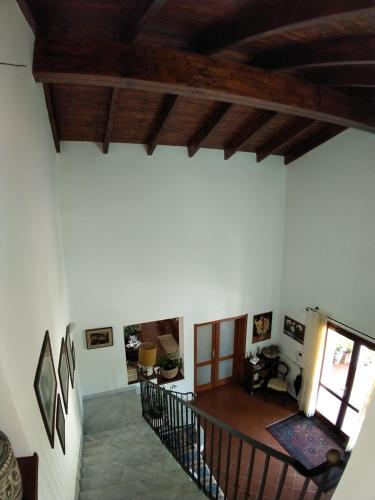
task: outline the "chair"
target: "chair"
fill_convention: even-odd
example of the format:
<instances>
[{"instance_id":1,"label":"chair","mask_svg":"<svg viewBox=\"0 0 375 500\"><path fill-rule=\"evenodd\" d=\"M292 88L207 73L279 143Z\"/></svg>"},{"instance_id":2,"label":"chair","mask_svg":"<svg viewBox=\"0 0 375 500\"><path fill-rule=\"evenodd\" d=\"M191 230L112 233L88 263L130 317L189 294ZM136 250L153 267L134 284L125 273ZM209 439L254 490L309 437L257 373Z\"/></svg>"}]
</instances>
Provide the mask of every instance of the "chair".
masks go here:
<instances>
[{"instance_id":1,"label":"chair","mask_svg":"<svg viewBox=\"0 0 375 500\"><path fill-rule=\"evenodd\" d=\"M272 366L271 370L272 376L267 384L267 388L280 393L287 393L288 389L288 383L286 379L289 372L289 366L284 362L279 360Z\"/></svg>"}]
</instances>

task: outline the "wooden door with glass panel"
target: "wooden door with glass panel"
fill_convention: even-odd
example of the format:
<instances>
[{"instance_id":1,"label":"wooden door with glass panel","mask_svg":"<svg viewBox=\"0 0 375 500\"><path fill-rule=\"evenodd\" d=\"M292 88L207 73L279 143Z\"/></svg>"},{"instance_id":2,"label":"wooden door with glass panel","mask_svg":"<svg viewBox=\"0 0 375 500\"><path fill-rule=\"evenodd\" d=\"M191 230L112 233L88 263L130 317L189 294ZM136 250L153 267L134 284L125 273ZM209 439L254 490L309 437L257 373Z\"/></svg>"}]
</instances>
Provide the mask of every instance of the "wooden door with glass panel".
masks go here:
<instances>
[{"instance_id":1,"label":"wooden door with glass panel","mask_svg":"<svg viewBox=\"0 0 375 500\"><path fill-rule=\"evenodd\" d=\"M238 317L195 325L195 391L199 392L232 382L240 377L242 372L241 368L245 354L246 324L247 316Z\"/></svg>"},{"instance_id":2,"label":"wooden door with glass panel","mask_svg":"<svg viewBox=\"0 0 375 500\"><path fill-rule=\"evenodd\" d=\"M333 324L328 324L317 402L317 412L329 422L340 432L349 437L352 430L358 424L360 412L366 403L366 399L374 379L375 353L375 347L362 339Z\"/></svg>"}]
</instances>

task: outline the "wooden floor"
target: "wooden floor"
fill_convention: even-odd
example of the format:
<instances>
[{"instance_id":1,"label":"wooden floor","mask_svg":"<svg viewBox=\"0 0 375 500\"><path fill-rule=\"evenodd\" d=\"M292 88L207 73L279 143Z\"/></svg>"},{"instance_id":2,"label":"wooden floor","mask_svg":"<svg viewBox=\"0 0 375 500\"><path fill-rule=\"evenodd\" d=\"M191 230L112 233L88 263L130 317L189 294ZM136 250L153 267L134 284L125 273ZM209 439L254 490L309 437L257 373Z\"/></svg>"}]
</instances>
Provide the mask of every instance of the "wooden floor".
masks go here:
<instances>
[{"instance_id":1,"label":"wooden floor","mask_svg":"<svg viewBox=\"0 0 375 500\"><path fill-rule=\"evenodd\" d=\"M291 415L298 411L296 403L289 395L282 401L278 394L274 394L261 390L255 391L251 396L240 384L233 384L198 394L196 405L207 413L218 418L243 433L284 453L288 454L266 429L267 426ZM281 500L298 500L304 479L289 466L287 476ZM224 490L225 484L226 459L221 458L220 475L217 467L218 461L218 437L215 433L212 451L207 445L207 461L211 466L216 478L221 476L220 485ZM277 484L281 471L281 463L271 458L263 500L270 500L274 498ZM244 500L246 489L251 450L249 446L243 446L241 455L242 459L242 465L239 476L239 490L237 494L237 500ZM239 443L236 438L231 444L228 495L229 499L235 498L234 488L239 452ZM265 456L260 452L256 454L254 469L254 479L251 484L249 499L257 498L255 494L259 485L263 471ZM305 499L312 500L317 489L316 485L311 480ZM228 436L223 436L222 458L226 456L228 448ZM320 497L323 500L327 500L332 497L333 491ZM211 430L209 423L205 432L209 434Z\"/></svg>"}]
</instances>

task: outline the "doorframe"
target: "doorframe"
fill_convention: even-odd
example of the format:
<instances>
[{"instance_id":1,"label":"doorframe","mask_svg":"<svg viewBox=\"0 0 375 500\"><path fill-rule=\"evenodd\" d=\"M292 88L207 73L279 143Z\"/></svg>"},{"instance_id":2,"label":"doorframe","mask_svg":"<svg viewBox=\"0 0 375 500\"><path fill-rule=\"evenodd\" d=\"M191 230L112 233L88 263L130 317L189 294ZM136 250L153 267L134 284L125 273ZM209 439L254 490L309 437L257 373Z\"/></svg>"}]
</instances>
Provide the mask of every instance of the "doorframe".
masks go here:
<instances>
[{"instance_id":1,"label":"doorframe","mask_svg":"<svg viewBox=\"0 0 375 500\"><path fill-rule=\"evenodd\" d=\"M244 367L246 347L248 314L244 314L242 315L234 316L217 320L194 324L194 392L198 393L197 384L197 328L201 326L209 325L213 326L212 332L215 354L218 352L217 337L216 332L221 322L232 320L235 320L235 337L233 359L233 373L232 377L228 377L234 382L236 381L243 382L244 374ZM215 385L214 382L216 379L216 360L210 360L212 361L203 362L200 366L211 364L211 381L210 383L199 386L199 393L228 383L228 378Z\"/></svg>"}]
</instances>

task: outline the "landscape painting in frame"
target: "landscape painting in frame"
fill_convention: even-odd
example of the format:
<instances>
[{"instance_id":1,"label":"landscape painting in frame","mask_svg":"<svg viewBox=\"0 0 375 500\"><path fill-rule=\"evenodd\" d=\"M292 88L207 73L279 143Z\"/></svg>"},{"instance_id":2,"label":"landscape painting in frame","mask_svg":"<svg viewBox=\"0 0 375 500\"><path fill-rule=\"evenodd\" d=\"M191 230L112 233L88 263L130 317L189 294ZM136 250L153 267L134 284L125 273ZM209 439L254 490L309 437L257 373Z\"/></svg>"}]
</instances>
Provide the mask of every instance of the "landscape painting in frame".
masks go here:
<instances>
[{"instance_id":1,"label":"landscape painting in frame","mask_svg":"<svg viewBox=\"0 0 375 500\"><path fill-rule=\"evenodd\" d=\"M34 386L38 403L46 431L52 448L54 447L55 410L56 406L57 388L57 382L53 360L50 340L48 330L45 335L40 355L34 382Z\"/></svg>"},{"instance_id":2,"label":"landscape painting in frame","mask_svg":"<svg viewBox=\"0 0 375 500\"><path fill-rule=\"evenodd\" d=\"M284 321L284 333L298 342L302 344L304 343L305 325L304 325L293 319L287 316L285 316Z\"/></svg>"},{"instance_id":3,"label":"landscape painting in frame","mask_svg":"<svg viewBox=\"0 0 375 500\"><path fill-rule=\"evenodd\" d=\"M272 311L256 315L253 318L253 344L261 341L267 340L271 338L272 322Z\"/></svg>"},{"instance_id":4,"label":"landscape painting in frame","mask_svg":"<svg viewBox=\"0 0 375 500\"><path fill-rule=\"evenodd\" d=\"M112 327L105 328L93 329L86 330L86 335L87 349L93 349L112 346L113 344L113 334Z\"/></svg>"}]
</instances>

